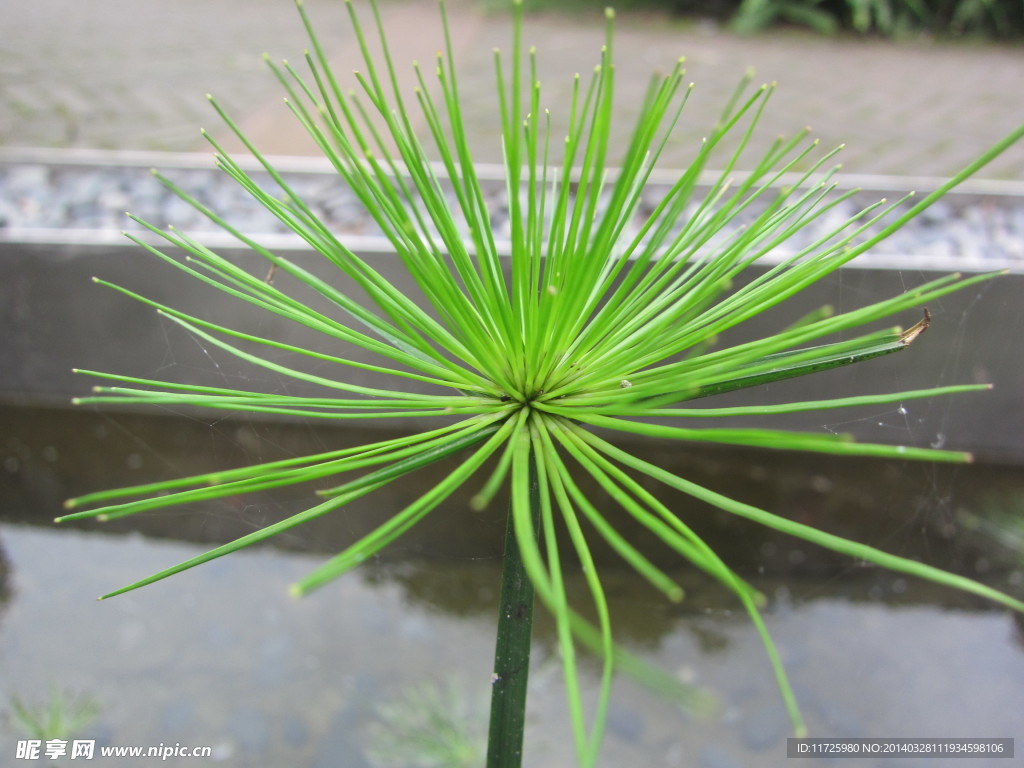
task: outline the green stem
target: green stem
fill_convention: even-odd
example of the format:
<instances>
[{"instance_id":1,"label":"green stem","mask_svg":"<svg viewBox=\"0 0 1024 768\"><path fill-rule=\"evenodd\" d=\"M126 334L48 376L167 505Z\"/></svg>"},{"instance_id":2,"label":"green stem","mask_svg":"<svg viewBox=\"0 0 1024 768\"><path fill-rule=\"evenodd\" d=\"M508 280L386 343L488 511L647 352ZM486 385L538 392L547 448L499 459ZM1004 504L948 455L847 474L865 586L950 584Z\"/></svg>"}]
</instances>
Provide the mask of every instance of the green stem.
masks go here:
<instances>
[{"instance_id":1,"label":"green stem","mask_svg":"<svg viewBox=\"0 0 1024 768\"><path fill-rule=\"evenodd\" d=\"M497 635L492 682L492 693L487 762L487 768L519 768L522 763L522 755L534 601L534 588L525 570L514 530L513 512L510 505L505 538ZM535 466L530 462L530 513L533 518L533 531L539 530L539 489Z\"/></svg>"}]
</instances>

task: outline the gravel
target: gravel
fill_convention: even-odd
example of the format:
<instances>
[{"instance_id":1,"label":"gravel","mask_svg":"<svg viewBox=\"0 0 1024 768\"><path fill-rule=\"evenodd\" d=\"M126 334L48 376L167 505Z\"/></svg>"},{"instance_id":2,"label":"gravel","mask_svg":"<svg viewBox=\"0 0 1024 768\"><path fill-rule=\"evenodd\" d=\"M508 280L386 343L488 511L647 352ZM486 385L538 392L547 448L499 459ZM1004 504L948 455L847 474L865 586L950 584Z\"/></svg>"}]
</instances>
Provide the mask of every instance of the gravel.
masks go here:
<instances>
[{"instance_id":1,"label":"gravel","mask_svg":"<svg viewBox=\"0 0 1024 768\"><path fill-rule=\"evenodd\" d=\"M48 230L71 230L86 238L91 234L141 229L124 215L127 210L161 228L171 224L194 235L220 231L214 223L155 180L148 167L128 165L87 165L10 162L0 165L0 240L41 239ZM1005 195L953 194L938 202L860 260L866 265L971 269L999 269L1024 270L1024 197ZM211 168L171 168L163 174L248 235L289 235L288 229L223 172ZM288 183L332 231L342 235L379 239L382 234L344 183L332 173L304 172L287 175ZM818 238L861 209L886 195L878 192L860 192L816 220L784 245L788 252ZM493 182L484 184L494 228L499 240L508 237L503 183ZM653 184L644 194L642 209L651 210L666 188ZM262 186L278 195L281 191L266 174L253 174Z\"/></svg>"}]
</instances>

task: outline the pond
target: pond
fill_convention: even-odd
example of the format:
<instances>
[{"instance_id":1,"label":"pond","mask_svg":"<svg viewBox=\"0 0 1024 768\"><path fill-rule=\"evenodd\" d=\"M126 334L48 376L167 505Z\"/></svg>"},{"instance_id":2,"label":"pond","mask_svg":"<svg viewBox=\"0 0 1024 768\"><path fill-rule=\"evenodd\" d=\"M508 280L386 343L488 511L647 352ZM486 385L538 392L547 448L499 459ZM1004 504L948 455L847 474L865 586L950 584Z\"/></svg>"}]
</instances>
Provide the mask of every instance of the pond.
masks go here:
<instances>
[{"instance_id":1,"label":"pond","mask_svg":"<svg viewBox=\"0 0 1024 768\"><path fill-rule=\"evenodd\" d=\"M166 765L408 767L426 753L421 729L435 715L457 724L456 746L479 744L485 727L505 501L482 513L469 511L468 496L455 496L379 557L301 601L288 597L287 586L412 499L429 476L400 483L262 547L225 558L133 593L97 603L95 597L309 505L310 489L229 499L197 509L174 509L102 524L53 525L63 499L82 492L366 441L366 434L294 423L77 410L24 404L0 409L4 426L0 480L0 675L6 682L0 708L10 710L14 699L41 707L59 691L96 703L98 715L76 735L106 745L212 746L212 759L166 759ZM768 620L813 736L1023 737L1020 705L1024 673L1024 628L1012 615L985 601L890 573L798 543L671 494L663 495L742 574L769 597ZM970 576L1019 596L1024 593L1024 478L1017 465L990 463L960 466L824 458L739 450L690 452L652 441L630 448L688 478L784 515ZM618 640L645 659L716 694L720 706L710 717L689 716L622 675L614 689L601 766L726 768L783 764L789 724L757 634L738 605L701 575L687 570L641 536L646 552L677 574L688 596L673 606L602 552L602 566ZM542 611L536 629L524 765L555 768L575 763L553 628ZM18 734L9 716L0 735L0 754L13 755ZM596 665L583 668L592 690L598 681ZM890 764L909 768L930 762L903 758ZM879 419L897 428L897 413ZM850 766L891 763L856 759ZM613 506L594 492L609 515ZM970 765L1007 765L995 759Z\"/></svg>"}]
</instances>

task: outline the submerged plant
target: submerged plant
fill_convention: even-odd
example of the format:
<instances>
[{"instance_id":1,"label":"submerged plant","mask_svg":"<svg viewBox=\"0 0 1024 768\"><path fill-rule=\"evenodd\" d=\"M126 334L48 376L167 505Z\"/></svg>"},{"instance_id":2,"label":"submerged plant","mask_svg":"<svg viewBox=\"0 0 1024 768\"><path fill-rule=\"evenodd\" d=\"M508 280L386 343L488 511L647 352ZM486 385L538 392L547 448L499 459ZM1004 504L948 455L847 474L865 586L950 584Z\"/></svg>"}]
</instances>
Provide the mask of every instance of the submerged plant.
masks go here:
<instances>
[{"instance_id":1,"label":"submerged plant","mask_svg":"<svg viewBox=\"0 0 1024 768\"><path fill-rule=\"evenodd\" d=\"M34 705L26 703L16 696L12 696L10 702L13 721L22 733L43 743L52 740L67 740L79 733L99 716L101 708L98 702L89 696L69 694L56 688L51 688L46 702Z\"/></svg>"},{"instance_id":2,"label":"submerged plant","mask_svg":"<svg viewBox=\"0 0 1024 768\"><path fill-rule=\"evenodd\" d=\"M751 321L866 251L1024 135L1022 126L904 214L880 202L733 288L734 279L786 245L853 193L834 193L832 159L804 134L776 142L741 175L736 172L771 89L740 86L689 164L649 213L640 198L688 98L682 65L649 83L636 126L622 153L613 156L612 13L599 63L588 82L575 78L564 135L554 135L542 100L535 51L523 52L521 7L517 5L511 56L494 55L507 195L507 243L500 238L471 157L448 30L432 88L417 66L414 99L426 130L417 131L373 4L382 54L375 57L356 13L347 7L365 62L356 93L343 91L300 3L312 46L305 78L289 64L270 66L288 93L288 106L387 238L422 298L415 302L321 222L211 98L214 107L271 176L276 191L267 191L212 139L218 165L338 271L330 281L263 246L161 176L161 181L268 262L274 274L317 296L320 309L204 246L187 234L138 222L185 257L160 250L151 237L128 235L152 254L230 297L319 334L334 350L327 353L219 325L111 285L154 308L207 345L325 392L317 397L183 384L88 371L113 383L78 402L188 406L335 420L420 417L428 424L419 432L370 444L70 499L65 519L110 519L163 507L360 473L322 491L311 508L111 593L127 592L258 542L329 512L447 456L462 462L406 508L293 586L299 596L345 573L399 537L467 482L476 483L475 506L483 508L504 485L511 489L488 764L518 765L534 591L555 616L579 760L590 766L598 754L614 668L645 669L613 642L612 621L590 547L599 539L671 600L683 599L681 587L611 525L578 484L588 475L621 507L687 561L731 589L759 632L797 733L804 731L798 707L759 611L765 599L725 563L643 480L651 479L706 504L844 554L1023 609L1024 604L980 583L818 530L701 487L619 448L593 428L686 442L954 462L969 461L967 453L854 442L844 435L702 426L718 418L885 404L986 388L972 385L755 407L678 407L678 403L865 360L906 348L928 324L870 330L871 325L993 276L941 277L898 297L834 315L826 310L753 341L715 346L723 331ZM565 533L585 576L596 622L587 622L567 598L556 535ZM576 666L579 643L603 659L600 692L588 727ZM712 155L737 136L706 193L698 185ZM349 383L351 370L379 376L381 386ZM797 173L798 184L777 185L785 173Z\"/></svg>"},{"instance_id":3,"label":"submerged plant","mask_svg":"<svg viewBox=\"0 0 1024 768\"><path fill-rule=\"evenodd\" d=\"M403 691L400 697L377 708L378 727L370 729L367 754L373 764L382 768L476 768L482 763L485 752L484 735L479 716L481 709L474 696L467 695L451 681L441 685L430 681L422 681Z\"/></svg>"}]
</instances>

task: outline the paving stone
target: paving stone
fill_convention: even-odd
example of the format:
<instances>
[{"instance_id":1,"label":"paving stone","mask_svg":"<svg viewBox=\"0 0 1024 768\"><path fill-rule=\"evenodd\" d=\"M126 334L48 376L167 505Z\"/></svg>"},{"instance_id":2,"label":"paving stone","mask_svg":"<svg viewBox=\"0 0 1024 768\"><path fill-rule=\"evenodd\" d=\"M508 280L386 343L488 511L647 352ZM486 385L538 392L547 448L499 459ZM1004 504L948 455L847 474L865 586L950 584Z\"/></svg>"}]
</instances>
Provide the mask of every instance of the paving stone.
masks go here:
<instances>
[{"instance_id":1,"label":"paving stone","mask_svg":"<svg viewBox=\"0 0 1024 768\"><path fill-rule=\"evenodd\" d=\"M73 146L128 149L206 150L197 132L201 124L224 136L203 95L210 91L271 153L305 154L310 148L281 102L279 87L260 59L262 51L299 62L308 43L291 0L221 0L217 3L187 0L169 4L156 0L38 0L5 8L5 27L19 32L0 37L0 146ZM668 69L680 55L687 56L688 75L697 85L664 164L683 167L745 69L755 67L757 82L778 82L754 148L809 124L824 146L847 144L841 159L849 172L948 176L1012 129L1021 118L1017 96L1024 81L1024 56L1008 45L822 38L800 31L778 31L754 37L738 37L709 25L649 13L623 14L618 18L615 44L621 141L652 69ZM509 48L511 23L507 14L485 14L470 0L448 3L467 122L479 160L500 161L495 119L492 48ZM588 73L597 61L605 24L600 13L576 15L529 15L523 41L538 48L545 103L557 108L565 103L575 71ZM428 0L393 0L381 6L403 79L410 73L409 59L428 61L441 42L434 4ZM356 54L341 5L330 0L307 0L306 5L344 73ZM1024 178L1024 148L1015 148L984 169L982 177L1005 179Z\"/></svg>"}]
</instances>

